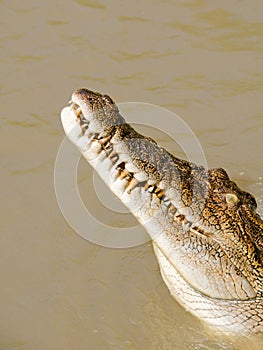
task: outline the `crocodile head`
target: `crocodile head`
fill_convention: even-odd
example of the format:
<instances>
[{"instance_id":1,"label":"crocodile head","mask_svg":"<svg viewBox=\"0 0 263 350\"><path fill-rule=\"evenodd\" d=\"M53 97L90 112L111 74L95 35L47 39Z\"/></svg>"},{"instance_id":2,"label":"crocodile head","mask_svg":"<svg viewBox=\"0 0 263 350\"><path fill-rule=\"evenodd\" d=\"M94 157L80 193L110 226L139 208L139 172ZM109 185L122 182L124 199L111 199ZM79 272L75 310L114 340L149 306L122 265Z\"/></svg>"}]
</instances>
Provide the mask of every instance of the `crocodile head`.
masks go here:
<instances>
[{"instance_id":1,"label":"crocodile head","mask_svg":"<svg viewBox=\"0 0 263 350\"><path fill-rule=\"evenodd\" d=\"M83 89L73 92L71 104L64 108L61 115L64 130L73 143L79 148L83 155L96 169L111 189L130 210L144 226L152 238L155 250L164 279L173 295L192 312L201 318L205 318L202 308L195 306L197 302L220 309L219 315L213 314L215 318L224 320L219 324L226 322L221 313L229 310L230 315L234 314L231 324L235 323L234 318L243 313L235 305L251 305L245 307L256 308L258 320L248 327L263 330L263 222L258 213L256 201L252 195L240 189L228 176L225 170L220 168L207 170L190 162L177 158L158 145L155 141L136 132L121 116L116 105L109 96ZM246 323L240 320L237 324Z\"/></svg>"}]
</instances>

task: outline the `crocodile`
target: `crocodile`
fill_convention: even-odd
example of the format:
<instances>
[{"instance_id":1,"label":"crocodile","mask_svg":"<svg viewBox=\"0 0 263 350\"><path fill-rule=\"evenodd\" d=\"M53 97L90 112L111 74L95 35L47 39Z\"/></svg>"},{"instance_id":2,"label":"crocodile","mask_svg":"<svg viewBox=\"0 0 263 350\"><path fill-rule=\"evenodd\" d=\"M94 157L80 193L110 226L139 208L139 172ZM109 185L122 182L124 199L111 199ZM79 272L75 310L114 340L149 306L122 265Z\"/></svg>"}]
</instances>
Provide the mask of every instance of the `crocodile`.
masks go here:
<instances>
[{"instance_id":1,"label":"crocodile","mask_svg":"<svg viewBox=\"0 0 263 350\"><path fill-rule=\"evenodd\" d=\"M238 333L263 333L263 222L257 210L256 200L251 194L240 189L237 184L230 179L226 171L221 168L208 169L183 159L179 159L157 144L154 140L139 133L125 121L114 101L107 95L81 88L75 91L69 104L62 109L61 118L65 133L81 152L83 157L92 165L117 197L125 204L150 235L162 277L174 298L188 311L209 325L223 332Z\"/></svg>"}]
</instances>

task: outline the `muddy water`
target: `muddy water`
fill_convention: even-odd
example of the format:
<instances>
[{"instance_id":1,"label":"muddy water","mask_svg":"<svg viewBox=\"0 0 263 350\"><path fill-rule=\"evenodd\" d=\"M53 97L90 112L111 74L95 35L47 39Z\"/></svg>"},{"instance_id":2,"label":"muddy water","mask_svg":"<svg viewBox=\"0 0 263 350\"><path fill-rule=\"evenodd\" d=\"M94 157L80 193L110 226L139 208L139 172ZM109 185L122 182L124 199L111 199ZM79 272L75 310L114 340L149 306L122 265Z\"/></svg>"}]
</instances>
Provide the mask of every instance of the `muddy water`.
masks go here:
<instances>
[{"instance_id":1,"label":"muddy water","mask_svg":"<svg viewBox=\"0 0 263 350\"><path fill-rule=\"evenodd\" d=\"M118 101L141 101L165 107L181 116L195 132L204 149L209 167L223 166L239 184L257 197L262 212L263 189L262 180L262 88L263 78L262 49L263 33L261 1L153 1L147 0L143 2L82 0L53 2L17 1L1 1L1 129L1 212L0 273L1 279L0 302L0 349L38 350L47 349L131 349L135 350L150 349L260 349L263 337L244 338L218 335L204 328L202 324L179 306L170 296L160 276L150 243L128 249L108 249L93 244L80 237L66 222L57 205L53 183L53 172L57 151L64 136L58 115L75 88L82 86L108 93ZM91 169L81 161L79 168L80 187L85 191ZM89 193L83 194L89 202ZM117 219L116 226L122 225Z\"/></svg>"}]
</instances>

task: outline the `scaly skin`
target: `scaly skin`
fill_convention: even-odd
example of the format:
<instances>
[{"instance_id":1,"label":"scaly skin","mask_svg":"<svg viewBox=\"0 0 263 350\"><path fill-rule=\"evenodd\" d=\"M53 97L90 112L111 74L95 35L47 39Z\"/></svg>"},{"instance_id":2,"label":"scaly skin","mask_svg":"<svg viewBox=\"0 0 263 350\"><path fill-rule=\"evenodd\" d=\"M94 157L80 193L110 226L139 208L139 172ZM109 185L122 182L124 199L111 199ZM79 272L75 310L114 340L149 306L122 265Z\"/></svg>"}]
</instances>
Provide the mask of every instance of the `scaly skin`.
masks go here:
<instances>
[{"instance_id":1,"label":"scaly skin","mask_svg":"<svg viewBox=\"0 0 263 350\"><path fill-rule=\"evenodd\" d=\"M152 238L154 248L163 278L173 296L192 313L209 324L227 332L263 332L263 222L256 210L256 201L252 195L243 191L231 180L222 168L208 170L184 160L178 159L161 147L153 140L138 133L128 124L120 114L116 105L109 96L83 89L73 92L71 105L62 110L62 123L68 137L80 150L82 154L98 172L111 189L130 210L144 226Z\"/></svg>"}]
</instances>

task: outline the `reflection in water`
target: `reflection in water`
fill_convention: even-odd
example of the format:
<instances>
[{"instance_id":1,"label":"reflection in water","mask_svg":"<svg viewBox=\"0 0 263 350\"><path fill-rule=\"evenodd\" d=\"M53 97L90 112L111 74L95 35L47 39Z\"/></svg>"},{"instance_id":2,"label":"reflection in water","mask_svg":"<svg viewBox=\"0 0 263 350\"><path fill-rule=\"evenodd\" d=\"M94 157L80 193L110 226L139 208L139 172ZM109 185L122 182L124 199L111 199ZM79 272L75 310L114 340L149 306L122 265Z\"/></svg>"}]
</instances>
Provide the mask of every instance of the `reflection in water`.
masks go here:
<instances>
[{"instance_id":1,"label":"reflection in water","mask_svg":"<svg viewBox=\"0 0 263 350\"><path fill-rule=\"evenodd\" d=\"M1 1L1 43L4 53L1 57L1 167L3 180L1 215L1 279L0 306L1 310L0 333L0 349L146 349L261 349L263 336L250 339L218 335L207 329L178 305L170 296L161 278L150 244L126 250L110 250L93 245L77 236L67 225L57 206L53 185L53 168L57 150L64 136L59 119L59 112L74 89L81 86L108 93L117 101L140 101L163 106L182 116L196 133L204 148L210 167L223 166L242 187L254 193L259 201L259 210L262 214L262 113L260 88L263 78L261 56L263 31L262 20L262 5L260 1L207 2L202 0L176 1L114 2L80 0L57 2L56 7L49 1L38 3L29 0L25 2ZM84 179L87 173L84 166L78 170Z\"/></svg>"}]
</instances>

